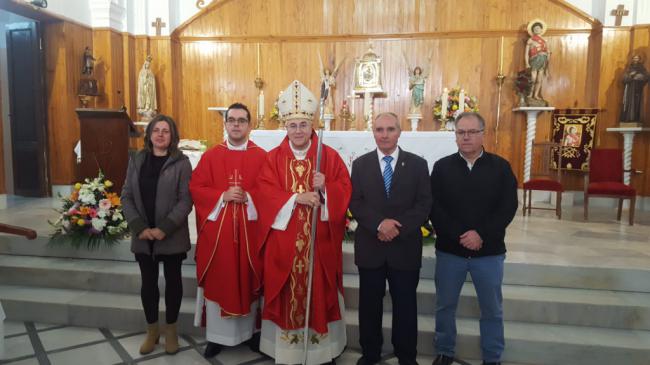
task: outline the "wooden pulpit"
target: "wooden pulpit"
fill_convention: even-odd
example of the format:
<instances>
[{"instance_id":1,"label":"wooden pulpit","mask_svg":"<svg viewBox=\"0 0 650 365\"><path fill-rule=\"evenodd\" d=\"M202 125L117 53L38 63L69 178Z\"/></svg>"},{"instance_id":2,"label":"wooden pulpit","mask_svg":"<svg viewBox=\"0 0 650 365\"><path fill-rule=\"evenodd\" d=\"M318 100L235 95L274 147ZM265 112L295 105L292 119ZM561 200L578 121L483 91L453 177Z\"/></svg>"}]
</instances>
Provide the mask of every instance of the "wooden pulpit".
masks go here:
<instances>
[{"instance_id":1,"label":"wooden pulpit","mask_svg":"<svg viewBox=\"0 0 650 365\"><path fill-rule=\"evenodd\" d=\"M106 109L78 108L76 111L80 121L81 159L80 173L82 179L96 177L100 169L104 173L105 177L114 183L113 192L120 193L125 179L128 165L129 140L130 136L138 134L137 129L125 109Z\"/></svg>"}]
</instances>

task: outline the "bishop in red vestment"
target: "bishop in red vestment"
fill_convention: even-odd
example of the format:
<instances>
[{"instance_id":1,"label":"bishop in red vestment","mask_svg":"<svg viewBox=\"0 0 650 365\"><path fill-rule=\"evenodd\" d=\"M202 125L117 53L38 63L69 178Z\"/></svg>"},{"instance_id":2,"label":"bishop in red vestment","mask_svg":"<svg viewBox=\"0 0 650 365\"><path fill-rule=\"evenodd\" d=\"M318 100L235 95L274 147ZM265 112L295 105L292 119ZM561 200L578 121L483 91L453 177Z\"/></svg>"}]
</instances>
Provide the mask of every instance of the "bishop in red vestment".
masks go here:
<instances>
[{"instance_id":1,"label":"bishop in red vestment","mask_svg":"<svg viewBox=\"0 0 650 365\"><path fill-rule=\"evenodd\" d=\"M315 110L315 98L304 85L295 80L281 96L278 105L286 124L287 136L280 145L268 153L265 165L259 175L257 208L259 212L261 249L264 265L264 303L262 315L262 336L260 344L261 351L274 358L277 363L302 363L304 351L303 332L306 321L306 311L312 217L315 207L319 206L315 243L311 305L309 323L309 350L308 363L313 364L329 363L342 352L346 342L345 328L343 320L342 245L345 223L345 215L351 194L351 184L348 171L338 153L330 147L323 145L320 172L316 172L317 136L313 131L311 119Z\"/></svg>"},{"instance_id":2,"label":"bishop in red vestment","mask_svg":"<svg viewBox=\"0 0 650 365\"><path fill-rule=\"evenodd\" d=\"M208 342L205 357L215 356L221 349L221 345L236 345L251 338L255 331L256 317L261 285L261 262L257 253L257 213L254 200L258 174L265 160L266 152L248 139L250 129L250 114L243 104L234 104L228 109L225 120L228 138L222 143L208 150L202 157L191 178L190 189L195 206L198 237L196 251L197 280L199 288L196 323L202 321L204 298L207 328L206 335Z\"/></svg>"}]
</instances>

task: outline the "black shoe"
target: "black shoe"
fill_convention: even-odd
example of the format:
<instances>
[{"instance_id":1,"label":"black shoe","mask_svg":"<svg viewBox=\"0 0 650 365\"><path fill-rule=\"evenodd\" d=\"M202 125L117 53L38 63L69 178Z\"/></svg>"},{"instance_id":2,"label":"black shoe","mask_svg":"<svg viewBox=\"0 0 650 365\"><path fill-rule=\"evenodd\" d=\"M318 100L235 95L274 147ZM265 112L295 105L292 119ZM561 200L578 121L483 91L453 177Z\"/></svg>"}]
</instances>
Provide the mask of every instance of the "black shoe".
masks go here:
<instances>
[{"instance_id":1,"label":"black shoe","mask_svg":"<svg viewBox=\"0 0 650 365\"><path fill-rule=\"evenodd\" d=\"M483 362L483 365L501 365L501 362Z\"/></svg>"},{"instance_id":2,"label":"black shoe","mask_svg":"<svg viewBox=\"0 0 650 365\"><path fill-rule=\"evenodd\" d=\"M210 342L208 342L203 355L206 359L214 357L220 353L223 347L222 345L216 343Z\"/></svg>"},{"instance_id":3,"label":"black shoe","mask_svg":"<svg viewBox=\"0 0 650 365\"><path fill-rule=\"evenodd\" d=\"M373 365L377 363L379 361L372 361L370 360L366 357L363 356L357 360L356 365Z\"/></svg>"},{"instance_id":4,"label":"black shoe","mask_svg":"<svg viewBox=\"0 0 650 365\"><path fill-rule=\"evenodd\" d=\"M438 355L433 362L432 365L449 365L453 364L455 358L444 355Z\"/></svg>"},{"instance_id":5,"label":"black shoe","mask_svg":"<svg viewBox=\"0 0 650 365\"><path fill-rule=\"evenodd\" d=\"M260 348L259 350L260 342L260 336L261 338L260 332L257 332L248 340L246 342L250 350L254 352L260 353Z\"/></svg>"}]
</instances>

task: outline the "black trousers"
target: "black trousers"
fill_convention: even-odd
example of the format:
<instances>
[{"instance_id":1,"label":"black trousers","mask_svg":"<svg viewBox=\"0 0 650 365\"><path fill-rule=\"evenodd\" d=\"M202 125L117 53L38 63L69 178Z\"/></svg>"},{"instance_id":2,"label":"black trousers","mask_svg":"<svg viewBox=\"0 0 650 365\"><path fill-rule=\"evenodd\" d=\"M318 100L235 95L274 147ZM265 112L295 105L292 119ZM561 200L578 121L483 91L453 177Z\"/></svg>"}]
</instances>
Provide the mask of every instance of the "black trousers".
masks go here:
<instances>
[{"instance_id":1,"label":"black trousers","mask_svg":"<svg viewBox=\"0 0 650 365\"><path fill-rule=\"evenodd\" d=\"M141 299L147 323L152 324L158 322L160 292L158 287L159 267L159 263L163 262L164 269L165 285L166 322L169 324L177 322L183 294L181 270L182 262L187 256L184 252L183 254L153 256L144 254L136 254L136 259L139 265L141 274Z\"/></svg>"},{"instance_id":2,"label":"black trousers","mask_svg":"<svg viewBox=\"0 0 650 365\"><path fill-rule=\"evenodd\" d=\"M359 296L359 308L360 342L363 356L370 362L379 362L383 343L382 327L383 301L386 289L386 281L388 281L393 308L392 323L392 333L391 337L395 355L398 359L400 364L416 364L417 346L417 296L416 291L420 275L420 270L396 270L385 265L379 268L373 269L359 268L360 285Z\"/></svg>"}]
</instances>

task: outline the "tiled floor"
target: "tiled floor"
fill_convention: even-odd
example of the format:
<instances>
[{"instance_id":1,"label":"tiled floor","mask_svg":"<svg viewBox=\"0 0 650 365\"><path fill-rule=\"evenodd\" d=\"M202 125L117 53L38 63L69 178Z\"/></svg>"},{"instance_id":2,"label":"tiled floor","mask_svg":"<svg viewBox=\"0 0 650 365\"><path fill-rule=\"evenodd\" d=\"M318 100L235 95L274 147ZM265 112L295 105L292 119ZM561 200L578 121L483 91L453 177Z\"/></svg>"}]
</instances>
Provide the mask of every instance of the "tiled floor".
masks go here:
<instances>
[{"instance_id":1,"label":"tiled floor","mask_svg":"<svg viewBox=\"0 0 650 365\"><path fill-rule=\"evenodd\" d=\"M273 361L267 357L252 351L245 345L225 349L215 358L207 360L202 356L205 346L205 339L182 335L179 340L180 352L172 356L164 354L163 339L154 352L147 355L140 355L138 351L144 336L143 332L134 333L114 330L79 327L74 327L27 322L5 321L5 358L0 360L0 364L21 365L110 365L124 364L163 365L196 365L200 364L217 365L272 365ZM358 350L348 349L335 362L340 365L354 365L360 356ZM386 354L379 365L398 365L397 359L391 354ZM432 364L432 357L422 356L417 358L420 365ZM457 360L456 365L478 365L481 361L467 361Z\"/></svg>"}]
</instances>

